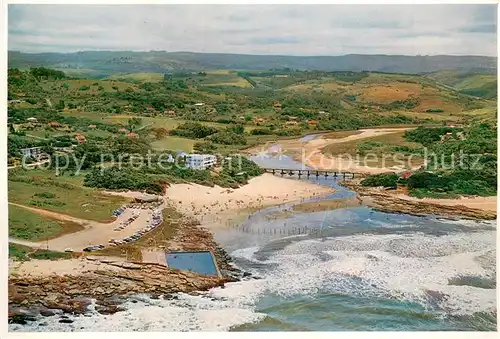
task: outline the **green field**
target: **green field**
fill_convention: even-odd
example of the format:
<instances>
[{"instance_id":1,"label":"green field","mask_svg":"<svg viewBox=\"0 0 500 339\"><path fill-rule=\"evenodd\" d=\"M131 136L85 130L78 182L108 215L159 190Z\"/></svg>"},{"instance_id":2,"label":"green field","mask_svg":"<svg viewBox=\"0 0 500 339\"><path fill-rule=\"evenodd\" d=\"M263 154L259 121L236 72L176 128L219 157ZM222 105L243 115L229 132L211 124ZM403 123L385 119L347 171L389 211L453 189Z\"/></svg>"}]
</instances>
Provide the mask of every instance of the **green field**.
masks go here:
<instances>
[{"instance_id":1,"label":"green field","mask_svg":"<svg viewBox=\"0 0 500 339\"><path fill-rule=\"evenodd\" d=\"M142 73L137 73L119 74L113 75L107 78L107 79L111 80L124 81L129 81L150 82L156 82L163 81L164 77L162 73L150 73L144 72Z\"/></svg>"},{"instance_id":2,"label":"green field","mask_svg":"<svg viewBox=\"0 0 500 339\"><path fill-rule=\"evenodd\" d=\"M173 136L167 136L160 140L152 141L151 146L156 150L181 150L187 152L192 152L194 144L197 142L196 140L179 137Z\"/></svg>"},{"instance_id":3,"label":"green field","mask_svg":"<svg viewBox=\"0 0 500 339\"><path fill-rule=\"evenodd\" d=\"M43 216L24 208L14 205L9 205L9 237L34 241L38 241L55 238L67 233L72 233L84 229L81 225L72 222L57 220Z\"/></svg>"},{"instance_id":4,"label":"green field","mask_svg":"<svg viewBox=\"0 0 500 339\"><path fill-rule=\"evenodd\" d=\"M71 253L66 253L58 252L47 250L34 249L27 246L17 244L9 243L9 258L20 261L26 261L31 259L44 260L70 259L72 258Z\"/></svg>"},{"instance_id":5,"label":"green field","mask_svg":"<svg viewBox=\"0 0 500 339\"><path fill-rule=\"evenodd\" d=\"M42 170L24 170L9 170L8 193L9 202L17 203L31 207L44 209L65 214L79 218L105 222L111 220L112 211L129 201L123 197L103 195L94 189L83 187L83 182L84 174L77 176L64 176L56 177L53 172ZM47 195L52 197L47 199Z\"/></svg>"}]
</instances>

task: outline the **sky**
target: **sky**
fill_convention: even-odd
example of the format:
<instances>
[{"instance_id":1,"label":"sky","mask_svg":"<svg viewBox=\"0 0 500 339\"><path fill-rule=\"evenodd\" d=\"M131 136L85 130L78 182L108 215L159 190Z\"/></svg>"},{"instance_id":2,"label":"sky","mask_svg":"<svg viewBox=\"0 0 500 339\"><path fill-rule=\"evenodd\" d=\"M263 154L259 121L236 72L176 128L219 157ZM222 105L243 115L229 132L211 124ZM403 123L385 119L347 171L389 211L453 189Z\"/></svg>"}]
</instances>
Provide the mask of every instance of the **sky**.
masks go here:
<instances>
[{"instance_id":1,"label":"sky","mask_svg":"<svg viewBox=\"0 0 500 339\"><path fill-rule=\"evenodd\" d=\"M494 5L280 5L17 5L10 4L8 8L8 50L36 53L41 52L72 52L88 50L123 50L146 51L152 50L224 53L288 55L400 54L405 55L497 55L497 9Z\"/></svg>"}]
</instances>

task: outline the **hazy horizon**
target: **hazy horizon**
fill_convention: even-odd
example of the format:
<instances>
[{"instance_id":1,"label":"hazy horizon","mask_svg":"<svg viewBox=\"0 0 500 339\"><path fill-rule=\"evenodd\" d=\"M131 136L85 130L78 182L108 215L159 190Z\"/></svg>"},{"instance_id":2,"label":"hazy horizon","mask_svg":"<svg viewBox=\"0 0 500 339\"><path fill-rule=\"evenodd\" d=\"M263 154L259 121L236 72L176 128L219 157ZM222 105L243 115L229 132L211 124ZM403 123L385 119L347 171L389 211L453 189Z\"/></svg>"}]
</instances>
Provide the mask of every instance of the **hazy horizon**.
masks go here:
<instances>
[{"instance_id":1,"label":"hazy horizon","mask_svg":"<svg viewBox=\"0 0 500 339\"><path fill-rule=\"evenodd\" d=\"M497 55L464 54L430 54L426 55L416 54L411 55L409 54L371 54L353 53L333 55L303 55L281 54L264 54L242 53L218 52L205 52L185 51L181 50L177 51L153 50L107 50L103 49L89 50L80 50L72 52L59 52L55 51L37 52L29 52L17 50L10 50L9 48L8 52L16 52L26 54L71 54L95 52L101 52L108 53L106 52L118 53L122 52L139 53L174 53L211 54L234 55L263 56L304 57L302 58L311 57L337 57L357 55L362 56L388 56L395 57L399 56L406 57L437 57L441 56L464 57L482 57L497 58Z\"/></svg>"},{"instance_id":2,"label":"hazy horizon","mask_svg":"<svg viewBox=\"0 0 500 339\"><path fill-rule=\"evenodd\" d=\"M43 5L9 4L8 9L8 50L13 52L34 53L73 53L87 51L115 51L148 52L153 51L284 56L319 56L368 55L437 56L441 55L462 56L482 56L497 57L497 6L493 4L386 5L159 5Z\"/></svg>"}]
</instances>

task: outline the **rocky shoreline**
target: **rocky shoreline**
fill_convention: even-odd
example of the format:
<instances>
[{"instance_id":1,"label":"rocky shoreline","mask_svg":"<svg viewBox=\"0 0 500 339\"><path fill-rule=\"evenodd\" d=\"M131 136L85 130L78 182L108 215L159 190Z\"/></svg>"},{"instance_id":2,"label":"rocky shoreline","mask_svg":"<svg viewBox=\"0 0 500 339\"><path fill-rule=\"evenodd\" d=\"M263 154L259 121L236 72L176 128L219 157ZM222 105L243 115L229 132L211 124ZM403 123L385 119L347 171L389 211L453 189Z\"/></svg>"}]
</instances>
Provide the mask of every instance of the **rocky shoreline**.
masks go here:
<instances>
[{"instance_id":1,"label":"rocky shoreline","mask_svg":"<svg viewBox=\"0 0 500 339\"><path fill-rule=\"evenodd\" d=\"M449 206L425 201L414 201L403 199L398 197L392 192L388 190L362 186L354 182L345 182L344 186L356 192L359 196L363 204L381 212L405 214L420 216L424 216L430 214L434 214L446 219L450 219L454 220L458 218L474 220L494 220L498 217L496 212L467 207L462 205Z\"/></svg>"},{"instance_id":2,"label":"rocky shoreline","mask_svg":"<svg viewBox=\"0 0 500 339\"><path fill-rule=\"evenodd\" d=\"M193 220L186 218L169 243L168 250L174 251L183 250L189 251L209 250L213 253L222 276L206 276L191 272L172 269L160 264L125 261L119 258L92 256L82 257L78 259L51 261L53 273L41 275L29 272L19 273L15 269L10 272L8 285L9 307L8 315L9 323L25 324L43 316L60 315L60 322L73 322L66 315L82 315L90 311L102 314L111 314L123 310L122 304L133 295L146 294L152 298L175 298L175 293L197 294L215 287L223 287L225 283L237 281L250 275L240 271L232 265L230 256L215 242L211 233L206 229L201 227ZM67 265L69 261L81 270L63 275L57 266Z\"/></svg>"}]
</instances>

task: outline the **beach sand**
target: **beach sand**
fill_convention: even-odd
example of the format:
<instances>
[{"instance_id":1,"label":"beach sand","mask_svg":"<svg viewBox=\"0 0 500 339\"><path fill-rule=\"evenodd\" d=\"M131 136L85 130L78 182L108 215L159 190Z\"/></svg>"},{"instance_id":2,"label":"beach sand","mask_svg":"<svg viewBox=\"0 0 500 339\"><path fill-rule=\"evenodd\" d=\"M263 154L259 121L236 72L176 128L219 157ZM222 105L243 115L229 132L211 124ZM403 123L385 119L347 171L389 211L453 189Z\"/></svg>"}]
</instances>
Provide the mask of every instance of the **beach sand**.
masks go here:
<instances>
[{"instance_id":1,"label":"beach sand","mask_svg":"<svg viewBox=\"0 0 500 339\"><path fill-rule=\"evenodd\" d=\"M402 194L400 194L396 197L406 200L411 201L424 202L448 206L457 206L461 205L467 207L486 211L490 211L497 212L497 196L485 197L476 197L472 198L468 197L462 197L458 199L442 199L426 198L420 199Z\"/></svg>"},{"instance_id":2,"label":"beach sand","mask_svg":"<svg viewBox=\"0 0 500 339\"><path fill-rule=\"evenodd\" d=\"M216 186L210 187L193 184L175 184L167 188L165 198L167 203L173 206L182 213L199 220L202 225L209 228L229 227L242 221L252 212L263 207L285 203L315 196L320 196L333 193L335 189L306 182L283 178L267 174L250 179L248 184L236 189L229 189Z\"/></svg>"}]
</instances>

